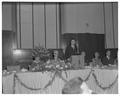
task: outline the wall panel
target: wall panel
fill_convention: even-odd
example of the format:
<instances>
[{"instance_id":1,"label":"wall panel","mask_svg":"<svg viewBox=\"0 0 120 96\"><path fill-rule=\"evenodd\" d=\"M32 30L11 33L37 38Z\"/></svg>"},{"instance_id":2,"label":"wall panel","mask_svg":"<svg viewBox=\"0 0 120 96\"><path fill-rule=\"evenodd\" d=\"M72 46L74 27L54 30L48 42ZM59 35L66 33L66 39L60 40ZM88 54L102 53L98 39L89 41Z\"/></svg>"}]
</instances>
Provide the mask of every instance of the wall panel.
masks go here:
<instances>
[{"instance_id":1,"label":"wall panel","mask_svg":"<svg viewBox=\"0 0 120 96\"><path fill-rule=\"evenodd\" d=\"M20 7L20 3L17 3L17 36L16 34L17 38L16 41L17 39L17 48L20 48L21 39L20 35L21 29L21 22L20 24L21 19L20 16L21 18L20 10L21 12Z\"/></svg>"},{"instance_id":2,"label":"wall panel","mask_svg":"<svg viewBox=\"0 0 120 96\"><path fill-rule=\"evenodd\" d=\"M64 4L62 10L64 11L62 15L63 15L62 17L63 21L62 19L63 23L62 23L63 25L62 26L63 28L62 33L91 33L104 34L104 22L103 7L102 3L78 3L72 4L74 3L67 3L69 4Z\"/></svg>"},{"instance_id":3,"label":"wall panel","mask_svg":"<svg viewBox=\"0 0 120 96\"><path fill-rule=\"evenodd\" d=\"M60 15L59 11L60 13L59 8L60 6L58 2L56 5L56 36L57 42L56 40L57 45L56 43L56 48L60 48Z\"/></svg>"},{"instance_id":4,"label":"wall panel","mask_svg":"<svg viewBox=\"0 0 120 96\"><path fill-rule=\"evenodd\" d=\"M34 46L38 46L39 44L44 47L45 47L45 32L44 27L45 29L44 17L45 19L44 14L44 4L43 3L39 3L39 4L34 3L33 8L34 13L33 11L34 15Z\"/></svg>"},{"instance_id":5,"label":"wall panel","mask_svg":"<svg viewBox=\"0 0 120 96\"><path fill-rule=\"evenodd\" d=\"M57 40L56 35L56 5L54 4L46 4L46 47L49 48L56 48L56 38Z\"/></svg>"},{"instance_id":6,"label":"wall panel","mask_svg":"<svg viewBox=\"0 0 120 96\"><path fill-rule=\"evenodd\" d=\"M24 48L22 49L27 48L29 48L27 49L33 48L33 44L32 41L33 43L32 35L33 37L32 32L32 25L30 24L21 24L21 48Z\"/></svg>"},{"instance_id":7,"label":"wall panel","mask_svg":"<svg viewBox=\"0 0 120 96\"><path fill-rule=\"evenodd\" d=\"M60 37L59 37L61 33L59 32L66 33L88 33L105 34L106 42L106 48L117 48L117 38L118 34L117 23L118 20L117 15L117 3L113 3L113 5L112 7L112 3L104 3L104 5L103 7L103 3L82 3L76 4L78 3L71 4L73 3L66 4L68 3L62 4L61 9L61 13L59 10L59 4L56 5L56 3L35 3L33 5L33 10L32 7L32 3L21 3L21 7L18 6L17 14L18 18L18 38L18 48L20 48L19 45L22 45L21 49L22 48L33 48L33 44L35 46L39 44L45 47L50 48L59 48ZM19 9L20 7L20 11Z\"/></svg>"},{"instance_id":8,"label":"wall panel","mask_svg":"<svg viewBox=\"0 0 120 96\"><path fill-rule=\"evenodd\" d=\"M18 3L17 8L17 21L18 27L17 34L18 48L26 48L30 49L34 47L34 46L38 46L39 44L44 47L49 48L58 48L59 46L59 5L55 3L33 3L33 6L32 3L20 3L20 7Z\"/></svg>"},{"instance_id":9,"label":"wall panel","mask_svg":"<svg viewBox=\"0 0 120 96\"><path fill-rule=\"evenodd\" d=\"M112 19L113 19L112 16L112 3L105 3L105 17L106 31L106 36L105 34L106 38L106 42L107 48L114 48L115 47L114 42L114 35L113 31L114 33L113 27L113 23L114 23Z\"/></svg>"},{"instance_id":10,"label":"wall panel","mask_svg":"<svg viewBox=\"0 0 120 96\"><path fill-rule=\"evenodd\" d=\"M2 30L12 30L12 4L8 3L3 3L2 6Z\"/></svg>"},{"instance_id":11,"label":"wall panel","mask_svg":"<svg viewBox=\"0 0 120 96\"><path fill-rule=\"evenodd\" d=\"M112 2L108 2L103 5L102 1L101 3L68 3L62 4L61 13L61 24L62 34L67 33L92 33L101 34L105 34L105 38L106 42L105 44L106 48L118 48L118 17L117 10L118 12L117 2L116 2L112 4Z\"/></svg>"},{"instance_id":12,"label":"wall panel","mask_svg":"<svg viewBox=\"0 0 120 96\"><path fill-rule=\"evenodd\" d=\"M113 19L114 23L114 27L113 25L114 29L114 34L115 38L114 36L115 40L114 38L115 42L115 48L118 48L118 3L113 3L113 17L114 21Z\"/></svg>"},{"instance_id":13,"label":"wall panel","mask_svg":"<svg viewBox=\"0 0 120 96\"><path fill-rule=\"evenodd\" d=\"M21 8L20 6L21 10L21 48L33 48L33 38L32 31L33 33L32 28L33 26L32 25L33 21L32 23L32 4L27 3L29 4L23 4L25 3L21 4Z\"/></svg>"}]
</instances>

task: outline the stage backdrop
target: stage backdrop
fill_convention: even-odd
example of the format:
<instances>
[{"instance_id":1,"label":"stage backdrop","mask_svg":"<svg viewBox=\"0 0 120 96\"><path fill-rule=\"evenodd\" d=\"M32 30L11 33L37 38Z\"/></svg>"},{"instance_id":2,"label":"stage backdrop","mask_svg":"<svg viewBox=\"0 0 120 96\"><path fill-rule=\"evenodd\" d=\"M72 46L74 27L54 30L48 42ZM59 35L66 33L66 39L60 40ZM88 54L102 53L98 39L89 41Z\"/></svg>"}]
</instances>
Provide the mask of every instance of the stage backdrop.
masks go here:
<instances>
[{"instance_id":1,"label":"stage backdrop","mask_svg":"<svg viewBox=\"0 0 120 96\"><path fill-rule=\"evenodd\" d=\"M118 48L118 15L118 6L116 2L114 3L67 3L61 4L61 31L62 33L60 34L69 33L85 33L100 34L104 34L105 36L105 48ZM87 43L86 41L85 43Z\"/></svg>"},{"instance_id":2,"label":"stage backdrop","mask_svg":"<svg viewBox=\"0 0 120 96\"><path fill-rule=\"evenodd\" d=\"M49 48L60 48L60 44L61 38L60 39L61 34L68 33L90 33L101 34L105 34L105 48L117 48L118 46L118 5L116 2L112 3L106 3L57 3L11 3L3 4L2 11L2 21L3 19L2 26L3 30L6 30L15 32L17 37L16 42L17 40L17 46L16 48L26 49L30 49L39 44L39 43L43 46Z\"/></svg>"},{"instance_id":3,"label":"stage backdrop","mask_svg":"<svg viewBox=\"0 0 120 96\"><path fill-rule=\"evenodd\" d=\"M8 3L8 2L2 4L2 31L4 35L3 38L3 54L4 60L9 60L6 62L8 66L12 62L13 62L11 57L13 54L13 49L19 49L26 50L34 48L36 45L40 44L45 47L50 48L61 48L65 49L66 46L69 40L65 38L66 39L63 38L66 33L67 37L71 38L69 34L73 34L73 35L79 42L80 51L84 49L84 50L91 49L95 50L100 48L101 49L105 47L106 48L118 48L118 4L117 2L111 3L110 2L106 3ZM6 41L10 41L8 49L4 48L4 46L9 42ZM6 56L9 56L11 59L7 59L8 57Z\"/></svg>"}]
</instances>

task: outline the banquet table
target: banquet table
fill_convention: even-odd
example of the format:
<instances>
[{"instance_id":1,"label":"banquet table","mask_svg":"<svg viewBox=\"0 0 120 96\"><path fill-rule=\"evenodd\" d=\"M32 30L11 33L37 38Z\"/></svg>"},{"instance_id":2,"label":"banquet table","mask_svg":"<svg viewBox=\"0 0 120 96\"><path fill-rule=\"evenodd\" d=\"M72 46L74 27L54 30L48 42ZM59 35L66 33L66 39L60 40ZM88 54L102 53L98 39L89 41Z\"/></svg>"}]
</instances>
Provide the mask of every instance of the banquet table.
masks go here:
<instances>
[{"instance_id":1,"label":"banquet table","mask_svg":"<svg viewBox=\"0 0 120 96\"><path fill-rule=\"evenodd\" d=\"M62 89L65 83L65 81L61 78L59 76L55 76L53 83L51 85L44 89L45 86L54 75L54 72L50 72L46 71L47 72L24 72L12 73L8 75L4 76L2 76L2 82L3 94L60 94L62 93ZM101 94L117 94L118 92L118 81L116 78L117 78L118 74L118 70L114 69L102 69L96 68L92 69L92 73L91 70L91 68L85 68L87 69L72 70L62 71L61 75L65 78L64 79L68 81L69 80L75 77L81 77L84 81L86 78L86 82L88 86L88 87L96 93ZM103 89L99 86L97 86L100 84L103 87L104 87L111 86L105 89L104 88ZM96 83L95 79L96 80L98 81L99 84ZM17 79L14 77L17 76ZM115 82L115 78L116 80L116 82ZM113 82L115 83L113 84L112 84ZM91 75L90 73L91 71ZM95 77L93 76L95 75ZM94 72L94 75L93 74ZM90 78L87 78L88 77Z\"/></svg>"}]
</instances>

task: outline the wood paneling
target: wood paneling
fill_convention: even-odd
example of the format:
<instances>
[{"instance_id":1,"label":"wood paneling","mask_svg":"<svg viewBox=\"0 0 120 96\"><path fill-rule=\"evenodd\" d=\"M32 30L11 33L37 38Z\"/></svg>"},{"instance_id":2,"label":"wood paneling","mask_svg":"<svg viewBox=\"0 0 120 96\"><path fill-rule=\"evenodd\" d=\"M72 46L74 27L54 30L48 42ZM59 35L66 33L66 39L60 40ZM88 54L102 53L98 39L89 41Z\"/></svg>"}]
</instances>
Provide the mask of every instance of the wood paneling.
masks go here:
<instances>
[{"instance_id":1,"label":"wood paneling","mask_svg":"<svg viewBox=\"0 0 120 96\"><path fill-rule=\"evenodd\" d=\"M33 59L32 54L32 50L30 49L15 49L17 50L13 50L13 56L15 65L20 65L22 69L24 66L24 68L28 68L28 64L29 65L32 63Z\"/></svg>"},{"instance_id":2,"label":"wood paneling","mask_svg":"<svg viewBox=\"0 0 120 96\"><path fill-rule=\"evenodd\" d=\"M4 69L7 65L12 65L13 63L13 56L12 52L13 46L13 38L14 40L13 36L14 32L8 31L3 31L2 34L2 64Z\"/></svg>"},{"instance_id":3,"label":"wood paneling","mask_svg":"<svg viewBox=\"0 0 120 96\"><path fill-rule=\"evenodd\" d=\"M104 44L105 40L104 42L104 34L95 34L81 33L67 33L62 35L62 41L63 39L62 44L63 46L66 50L66 47L71 43L69 42L73 39L78 40L79 47L79 51L80 53L79 53L80 55L83 50L84 51L86 52L86 57L88 60L92 60L93 57L95 52L97 51L98 53L99 51L102 56L105 49ZM77 35L79 38L76 38Z\"/></svg>"}]
</instances>

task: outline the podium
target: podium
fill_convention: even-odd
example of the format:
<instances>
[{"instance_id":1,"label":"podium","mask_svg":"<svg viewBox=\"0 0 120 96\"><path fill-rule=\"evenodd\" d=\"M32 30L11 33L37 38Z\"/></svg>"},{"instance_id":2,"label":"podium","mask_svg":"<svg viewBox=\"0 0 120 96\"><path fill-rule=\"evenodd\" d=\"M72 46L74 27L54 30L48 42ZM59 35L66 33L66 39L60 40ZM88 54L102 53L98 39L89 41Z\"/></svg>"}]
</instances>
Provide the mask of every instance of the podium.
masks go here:
<instances>
[{"instance_id":1,"label":"podium","mask_svg":"<svg viewBox=\"0 0 120 96\"><path fill-rule=\"evenodd\" d=\"M80 55L72 55L71 58L71 62L73 67L76 68L84 68L85 64L85 60L84 56Z\"/></svg>"},{"instance_id":2,"label":"podium","mask_svg":"<svg viewBox=\"0 0 120 96\"><path fill-rule=\"evenodd\" d=\"M74 68L79 68L80 66L80 62L79 64L80 60L79 57L81 56L79 55L72 55L71 58L72 59L71 62Z\"/></svg>"}]
</instances>

